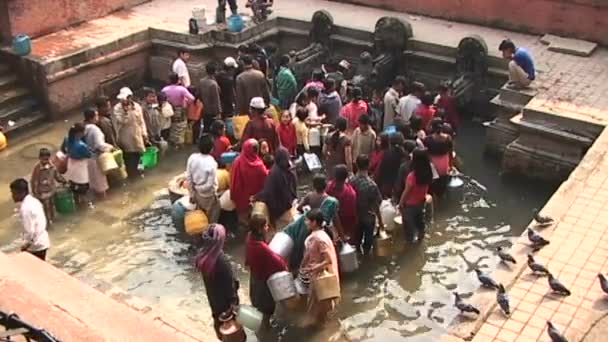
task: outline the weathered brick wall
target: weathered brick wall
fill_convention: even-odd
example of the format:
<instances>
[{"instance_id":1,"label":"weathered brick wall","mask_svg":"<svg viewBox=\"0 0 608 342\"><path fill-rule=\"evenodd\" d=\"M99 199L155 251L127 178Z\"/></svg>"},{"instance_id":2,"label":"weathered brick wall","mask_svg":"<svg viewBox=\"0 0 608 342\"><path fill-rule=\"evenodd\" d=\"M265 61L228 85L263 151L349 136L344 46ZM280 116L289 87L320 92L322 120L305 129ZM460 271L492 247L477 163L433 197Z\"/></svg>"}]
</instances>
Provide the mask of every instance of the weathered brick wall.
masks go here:
<instances>
[{"instance_id":1,"label":"weathered brick wall","mask_svg":"<svg viewBox=\"0 0 608 342\"><path fill-rule=\"evenodd\" d=\"M2 0L0 7L0 31L4 41L9 41L11 36L22 33L34 37L54 32L69 26L100 17L120 9L127 8L150 0Z\"/></svg>"},{"instance_id":2,"label":"weathered brick wall","mask_svg":"<svg viewBox=\"0 0 608 342\"><path fill-rule=\"evenodd\" d=\"M427 0L423 1L417 0L331 0L338 2L351 3L443 18L452 20L468 22L514 30L541 34L550 33L590 40L608 45L608 0Z\"/></svg>"}]
</instances>

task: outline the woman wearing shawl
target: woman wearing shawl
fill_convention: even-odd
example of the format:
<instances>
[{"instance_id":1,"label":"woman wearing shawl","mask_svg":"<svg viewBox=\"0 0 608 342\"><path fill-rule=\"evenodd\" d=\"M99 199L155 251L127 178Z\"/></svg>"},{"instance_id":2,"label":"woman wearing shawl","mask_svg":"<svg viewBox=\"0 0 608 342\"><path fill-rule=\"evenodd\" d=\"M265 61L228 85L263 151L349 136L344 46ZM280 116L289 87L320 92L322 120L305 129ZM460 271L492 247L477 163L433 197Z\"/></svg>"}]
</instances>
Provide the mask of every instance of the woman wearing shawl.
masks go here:
<instances>
[{"instance_id":1,"label":"woman wearing shawl","mask_svg":"<svg viewBox=\"0 0 608 342\"><path fill-rule=\"evenodd\" d=\"M292 211L292 203L297 197L297 183L296 176L291 167L289 152L285 148L280 147L275 156L275 163L265 181L263 189L256 197L256 199L266 203L269 211L270 219L273 224L276 231L280 230L293 220Z\"/></svg>"},{"instance_id":2,"label":"woman wearing shawl","mask_svg":"<svg viewBox=\"0 0 608 342\"><path fill-rule=\"evenodd\" d=\"M249 139L244 142L241 153L234 162L232 169L230 189L231 189L231 198L234 202L237 210L242 217L249 209L251 197L257 194L262 190L268 172L263 162L258 155L258 142L254 139Z\"/></svg>"},{"instance_id":3,"label":"woman wearing shawl","mask_svg":"<svg viewBox=\"0 0 608 342\"><path fill-rule=\"evenodd\" d=\"M294 242L294 245L289 260L289 266L291 271L293 272L298 270L303 259L305 246L305 241L309 234L309 233L306 223L306 215L302 215L295 221L290 224L285 228L284 232L290 236ZM332 224L340 236L343 236L342 231L342 226L338 215L337 214L339 210L339 203L337 199L331 196L327 196L323 201L319 209L323 215L325 222Z\"/></svg>"},{"instance_id":4,"label":"woman wearing shawl","mask_svg":"<svg viewBox=\"0 0 608 342\"><path fill-rule=\"evenodd\" d=\"M358 235L357 228L357 194L353 187L346 182L348 175L348 169L344 164L335 166L334 171L335 179L329 182L326 189L327 194L336 198L339 202L340 206L338 214L344 230L345 239L346 237L353 246Z\"/></svg>"},{"instance_id":5,"label":"woman wearing shawl","mask_svg":"<svg viewBox=\"0 0 608 342\"><path fill-rule=\"evenodd\" d=\"M202 246L195 260L195 266L202 274L208 300L211 309L214 322L214 328L217 336L221 341L221 336L219 329L221 323L219 319L220 315L233 309L240 304L237 292L239 287L239 283L233 273L230 263L222 251L224 245L226 234L225 228L221 225L217 224L211 224L209 228L202 234Z\"/></svg>"},{"instance_id":6,"label":"woman wearing shawl","mask_svg":"<svg viewBox=\"0 0 608 342\"><path fill-rule=\"evenodd\" d=\"M396 182L397 180L398 171L406 155L403 146L404 140L403 136L399 131L390 135L390 145L387 151L384 152L382 160L379 166L378 175L376 182L380 189L384 198L390 198Z\"/></svg>"},{"instance_id":7,"label":"woman wearing shawl","mask_svg":"<svg viewBox=\"0 0 608 342\"><path fill-rule=\"evenodd\" d=\"M325 217L319 209L314 209L306 214L306 224L310 233L305 242L305 251L300 273L305 274L311 281L311 287L308 302L308 324L323 324L326 319L329 312L334 309L338 298L328 299L321 301L317 299L314 279L319 277L326 271L339 277L338 262L337 254L332 240L325 230L324 225Z\"/></svg>"},{"instance_id":8,"label":"woman wearing shawl","mask_svg":"<svg viewBox=\"0 0 608 342\"><path fill-rule=\"evenodd\" d=\"M265 240L268 230L268 225L265 217L261 215L254 215L249 222L249 233L246 241L245 264L249 267L251 272L250 279L250 296L252 304L264 314L263 329L270 329L269 320L275 309L275 303L266 282L270 276L278 272L287 270L286 262L277 254L271 250Z\"/></svg>"}]
</instances>

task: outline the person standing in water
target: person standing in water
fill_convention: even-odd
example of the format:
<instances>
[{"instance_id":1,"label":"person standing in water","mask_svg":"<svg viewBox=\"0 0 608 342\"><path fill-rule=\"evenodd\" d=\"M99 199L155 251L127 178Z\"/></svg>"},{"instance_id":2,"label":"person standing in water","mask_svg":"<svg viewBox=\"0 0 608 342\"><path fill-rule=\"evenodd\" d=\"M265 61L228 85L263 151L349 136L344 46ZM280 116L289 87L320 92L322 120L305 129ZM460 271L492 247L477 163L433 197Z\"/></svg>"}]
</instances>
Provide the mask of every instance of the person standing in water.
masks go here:
<instances>
[{"instance_id":1,"label":"person standing in water","mask_svg":"<svg viewBox=\"0 0 608 342\"><path fill-rule=\"evenodd\" d=\"M202 235L202 246L195 259L195 267L202 275L205 286L207 297L211 310L214 323L214 328L218 339L223 340L219 328L221 324L220 315L227 313L232 314L239 305L239 299L238 295L239 283L233 272L232 267L223 250L226 234L224 226L217 224L211 224L207 230Z\"/></svg>"},{"instance_id":2,"label":"person standing in water","mask_svg":"<svg viewBox=\"0 0 608 342\"><path fill-rule=\"evenodd\" d=\"M13 181L10 185L10 189L13 201L17 204L18 212L18 217L21 222L23 230L21 237L22 243L20 247L21 251L26 251L44 261L46 257L47 252L50 247L50 241L47 229L47 220L42 203L37 199L29 194L29 189L28 182L24 179L20 178Z\"/></svg>"},{"instance_id":3,"label":"person standing in water","mask_svg":"<svg viewBox=\"0 0 608 342\"><path fill-rule=\"evenodd\" d=\"M58 183L66 183L66 181L51 162L51 152L46 147L39 150L39 161L34 168L31 177L31 185L32 193L43 205L46 218L48 219L48 223L50 224L54 221L55 215L54 197Z\"/></svg>"},{"instance_id":4,"label":"person standing in water","mask_svg":"<svg viewBox=\"0 0 608 342\"><path fill-rule=\"evenodd\" d=\"M190 186L190 195L199 208L206 212L209 222L214 223L219 219L220 211L219 199L217 195L218 183L216 176L218 165L215 159L210 154L213 149L214 144L213 139L209 134L203 134L198 142L199 153L194 153L188 158L186 175Z\"/></svg>"},{"instance_id":5,"label":"person standing in water","mask_svg":"<svg viewBox=\"0 0 608 342\"><path fill-rule=\"evenodd\" d=\"M429 156L426 149L414 149L410 170L411 171L406 178L405 185L405 189L402 194L399 203L399 208L402 214L403 220L403 227L407 242L419 242L423 240L425 233L424 207L428 191L433 178Z\"/></svg>"}]
</instances>

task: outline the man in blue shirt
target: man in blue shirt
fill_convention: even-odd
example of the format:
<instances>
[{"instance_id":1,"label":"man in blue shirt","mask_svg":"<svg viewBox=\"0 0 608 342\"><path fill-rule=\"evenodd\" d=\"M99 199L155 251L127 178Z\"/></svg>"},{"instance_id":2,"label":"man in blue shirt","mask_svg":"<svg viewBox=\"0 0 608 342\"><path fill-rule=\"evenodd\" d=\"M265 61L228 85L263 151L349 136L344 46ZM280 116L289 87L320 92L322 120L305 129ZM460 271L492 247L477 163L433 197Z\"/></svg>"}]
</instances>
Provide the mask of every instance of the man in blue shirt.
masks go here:
<instances>
[{"instance_id":1,"label":"man in blue shirt","mask_svg":"<svg viewBox=\"0 0 608 342\"><path fill-rule=\"evenodd\" d=\"M525 48L516 48L514 43L511 40L507 39L501 42L499 49L502 53L504 59L510 59L508 66L509 70L509 81L508 86L515 88L523 88L528 87L535 78L535 69L533 60L531 55Z\"/></svg>"}]
</instances>

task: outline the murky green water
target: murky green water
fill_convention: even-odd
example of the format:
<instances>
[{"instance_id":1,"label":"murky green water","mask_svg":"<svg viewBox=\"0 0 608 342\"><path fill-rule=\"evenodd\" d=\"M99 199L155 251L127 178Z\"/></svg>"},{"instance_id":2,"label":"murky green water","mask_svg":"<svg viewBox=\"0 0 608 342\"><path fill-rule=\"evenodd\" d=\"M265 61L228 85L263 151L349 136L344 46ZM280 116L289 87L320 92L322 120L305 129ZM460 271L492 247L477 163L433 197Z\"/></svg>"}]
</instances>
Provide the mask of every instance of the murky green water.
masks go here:
<instances>
[{"instance_id":1,"label":"murky green water","mask_svg":"<svg viewBox=\"0 0 608 342\"><path fill-rule=\"evenodd\" d=\"M423 244L408 247L404 252L386 260L370 259L365 261L356 275L344 278L342 297L338 317L343 331L351 340L394 341L407 338L427 340L442 333L456 313L452 306L452 291L470 294L478 285L472 270L477 267L491 271L496 265L495 246L509 246L514 236L519 236L529 221L532 208L541 207L555 188L536 183L505 179L498 175L499 165L482 157L483 128L468 123L456 141L458 152L464 163L462 170L469 178L461 191L449 194L449 200L435 210L435 222ZM143 181L112 194L93 211L63 218L50 229L52 241L51 262L73 275L91 282L107 282L151 303L153 308L162 312L191 330L192 335L207 339L211 330L211 321L201 277L192 267L194 251L188 240L171 225L169 198L161 190L166 181L185 163L186 154L182 152L170 156ZM323 330L302 330L295 328L284 329L283 341L320 341L337 340L336 325ZM248 304L248 275L242 264L244 252L242 238L229 240L226 250L233 260L241 281L241 301ZM13 238L15 230L1 229L0 243L5 244ZM146 210L139 210L142 204L152 203ZM6 213L8 203L1 207Z\"/></svg>"}]
</instances>

